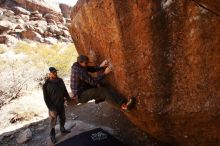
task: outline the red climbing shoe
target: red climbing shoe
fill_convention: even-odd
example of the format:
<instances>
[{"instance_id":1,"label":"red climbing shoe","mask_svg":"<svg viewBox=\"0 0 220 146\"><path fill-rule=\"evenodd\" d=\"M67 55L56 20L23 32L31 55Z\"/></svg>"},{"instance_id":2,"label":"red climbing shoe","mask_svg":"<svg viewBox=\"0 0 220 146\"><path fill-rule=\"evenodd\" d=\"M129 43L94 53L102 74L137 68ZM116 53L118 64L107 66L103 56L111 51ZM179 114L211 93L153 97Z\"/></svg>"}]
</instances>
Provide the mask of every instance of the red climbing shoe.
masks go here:
<instances>
[{"instance_id":1,"label":"red climbing shoe","mask_svg":"<svg viewBox=\"0 0 220 146\"><path fill-rule=\"evenodd\" d=\"M121 110L125 111L129 111L130 110L134 107L136 99L134 98L136 97L133 97L129 98L130 99L126 102L128 103L123 103L121 106Z\"/></svg>"}]
</instances>

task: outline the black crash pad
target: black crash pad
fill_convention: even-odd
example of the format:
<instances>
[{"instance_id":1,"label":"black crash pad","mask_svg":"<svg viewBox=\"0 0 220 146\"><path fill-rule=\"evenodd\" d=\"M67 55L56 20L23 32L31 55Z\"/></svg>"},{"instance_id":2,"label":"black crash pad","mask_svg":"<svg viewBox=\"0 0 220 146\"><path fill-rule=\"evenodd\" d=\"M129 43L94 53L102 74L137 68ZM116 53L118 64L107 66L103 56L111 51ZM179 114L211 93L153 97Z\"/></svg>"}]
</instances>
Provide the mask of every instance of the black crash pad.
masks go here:
<instances>
[{"instance_id":1,"label":"black crash pad","mask_svg":"<svg viewBox=\"0 0 220 146\"><path fill-rule=\"evenodd\" d=\"M100 128L96 128L98 129L91 130L80 134L72 137L66 140L61 142L61 143L56 144L56 146L126 146L118 140L107 132Z\"/></svg>"}]
</instances>

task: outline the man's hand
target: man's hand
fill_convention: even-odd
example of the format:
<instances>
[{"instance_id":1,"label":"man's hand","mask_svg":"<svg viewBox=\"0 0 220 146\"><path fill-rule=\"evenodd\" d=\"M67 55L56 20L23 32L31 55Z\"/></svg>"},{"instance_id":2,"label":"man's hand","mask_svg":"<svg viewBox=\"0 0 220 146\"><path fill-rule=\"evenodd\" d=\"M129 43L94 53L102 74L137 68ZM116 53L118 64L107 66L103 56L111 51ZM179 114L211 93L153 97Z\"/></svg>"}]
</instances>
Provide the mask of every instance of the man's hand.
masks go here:
<instances>
[{"instance_id":1,"label":"man's hand","mask_svg":"<svg viewBox=\"0 0 220 146\"><path fill-rule=\"evenodd\" d=\"M112 72L112 69L109 67L107 67L104 72L105 76L106 75Z\"/></svg>"},{"instance_id":2,"label":"man's hand","mask_svg":"<svg viewBox=\"0 0 220 146\"><path fill-rule=\"evenodd\" d=\"M71 101L72 105L77 105L78 103L78 96L74 96Z\"/></svg>"},{"instance_id":3,"label":"man's hand","mask_svg":"<svg viewBox=\"0 0 220 146\"><path fill-rule=\"evenodd\" d=\"M100 67L107 67L109 63L107 60L104 60L100 65Z\"/></svg>"}]
</instances>

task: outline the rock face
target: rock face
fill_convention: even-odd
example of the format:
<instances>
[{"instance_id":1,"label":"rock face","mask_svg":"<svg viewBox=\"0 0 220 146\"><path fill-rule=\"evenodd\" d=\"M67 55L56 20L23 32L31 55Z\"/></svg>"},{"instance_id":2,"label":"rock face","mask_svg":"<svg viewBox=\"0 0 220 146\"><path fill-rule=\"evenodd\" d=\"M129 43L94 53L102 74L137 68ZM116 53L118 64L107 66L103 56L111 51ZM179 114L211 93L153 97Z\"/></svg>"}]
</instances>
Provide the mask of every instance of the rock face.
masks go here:
<instances>
[{"instance_id":1,"label":"rock face","mask_svg":"<svg viewBox=\"0 0 220 146\"><path fill-rule=\"evenodd\" d=\"M219 17L220 3L218 0L189 0L185 1L179 0L163 0L159 1L151 0L124 1L108 0L80 0L73 9L71 15L72 23L70 29L71 34L77 49L80 54L85 54L89 56L92 62L99 62L106 58L110 60L114 68L114 72L108 79L109 86L114 87L122 96L135 95L140 95L136 108L131 112L127 114L128 118L144 130L156 138L175 145L216 145L220 145L220 63L220 15Z\"/></svg>"}]
</instances>

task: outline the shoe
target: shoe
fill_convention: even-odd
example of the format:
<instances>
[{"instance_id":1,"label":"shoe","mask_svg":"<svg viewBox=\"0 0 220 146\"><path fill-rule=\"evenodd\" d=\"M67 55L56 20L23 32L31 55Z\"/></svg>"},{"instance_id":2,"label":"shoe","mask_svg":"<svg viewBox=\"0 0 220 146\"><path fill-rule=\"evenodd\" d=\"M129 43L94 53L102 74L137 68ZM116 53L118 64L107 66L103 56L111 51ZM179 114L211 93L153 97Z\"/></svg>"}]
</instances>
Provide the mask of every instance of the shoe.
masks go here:
<instances>
[{"instance_id":1,"label":"shoe","mask_svg":"<svg viewBox=\"0 0 220 146\"><path fill-rule=\"evenodd\" d=\"M136 98L134 97L132 97L128 100L127 105L127 109L130 110L134 107L136 100Z\"/></svg>"},{"instance_id":2,"label":"shoe","mask_svg":"<svg viewBox=\"0 0 220 146\"><path fill-rule=\"evenodd\" d=\"M129 98L129 100L127 101L128 102L121 105L121 110L125 111L129 111L130 110L134 107L136 99L134 98L136 97L133 97Z\"/></svg>"},{"instance_id":3,"label":"shoe","mask_svg":"<svg viewBox=\"0 0 220 146\"><path fill-rule=\"evenodd\" d=\"M95 104L98 104L105 101L105 99L98 99L100 100L95 100Z\"/></svg>"},{"instance_id":4,"label":"shoe","mask_svg":"<svg viewBox=\"0 0 220 146\"><path fill-rule=\"evenodd\" d=\"M60 129L61 133L66 134L71 132L71 131L64 129L66 128L62 128Z\"/></svg>"},{"instance_id":5,"label":"shoe","mask_svg":"<svg viewBox=\"0 0 220 146\"><path fill-rule=\"evenodd\" d=\"M53 129L55 128L51 129L50 134L50 138L52 143L55 144L57 142L55 136L55 129Z\"/></svg>"},{"instance_id":6,"label":"shoe","mask_svg":"<svg viewBox=\"0 0 220 146\"><path fill-rule=\"evenodd\" d=\"M51 134L50 139L51 137L51 142L54 144L57 142L55 136L52 136Z\"/></svg>"}]
</instances>

